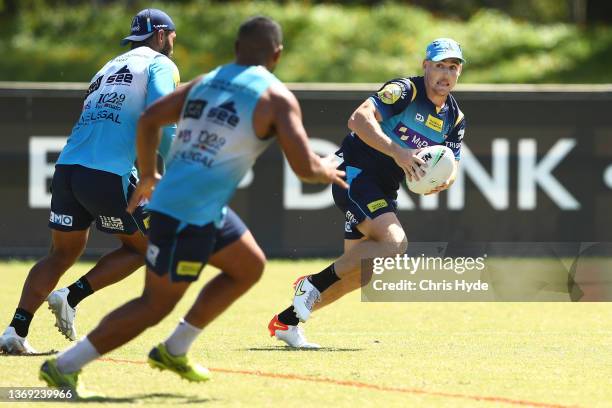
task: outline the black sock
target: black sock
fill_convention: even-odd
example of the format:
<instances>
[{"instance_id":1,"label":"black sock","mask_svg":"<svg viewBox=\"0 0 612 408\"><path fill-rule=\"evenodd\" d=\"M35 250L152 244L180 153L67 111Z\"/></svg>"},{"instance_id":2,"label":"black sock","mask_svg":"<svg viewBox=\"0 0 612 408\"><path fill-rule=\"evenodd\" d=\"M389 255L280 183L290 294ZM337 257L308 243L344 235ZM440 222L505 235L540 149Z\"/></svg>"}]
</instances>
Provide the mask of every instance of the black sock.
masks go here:
<instances>
[{"instance_id":1,"label":"black sock","mask_svg":"<svg viewBox=\"0 0 612 408\"><path fill-rule=\"evenodd\" d=\"M68 304L73 308L77 306L79 302L85 298L93 293L93 291L86 277L81 277L81 278L68 287L69 291L67 298Z\"/></svg>"},{"instance_id":2,"label":"black sock","mask_svg":"<svg viewBox=\"0 0 612 408\"><path fill-rule=\"evenodd\" d=\"M321 293L329 287L340 279L335 273L334 264L332 264L317 274L312 275L308 277L309 280Z\"/></svg>"},{"instance_id":3,"label":"black sock","mask_svg":"<svg viewBox=\"0 0 612 408\"><path fill-rule=\"evenodd\" d=\"M299 321L294 311L294 310L293 306L290 306L278 315L278 320L282 323L284 324L293 326L298 325Z\"/></svg>"},{"instance_id":4,"label":"black sock","mask_svg":"<svg viewBox=\"0 0 612 408\"><path fill-rule=\"evenodd\" d=\"M9 326L13 327L18 335L22 337L27 337L29 329L30 324L33 317L33 314L21 308L17 308L15 312L14 316Z\"/></svg>"}]
</instances>

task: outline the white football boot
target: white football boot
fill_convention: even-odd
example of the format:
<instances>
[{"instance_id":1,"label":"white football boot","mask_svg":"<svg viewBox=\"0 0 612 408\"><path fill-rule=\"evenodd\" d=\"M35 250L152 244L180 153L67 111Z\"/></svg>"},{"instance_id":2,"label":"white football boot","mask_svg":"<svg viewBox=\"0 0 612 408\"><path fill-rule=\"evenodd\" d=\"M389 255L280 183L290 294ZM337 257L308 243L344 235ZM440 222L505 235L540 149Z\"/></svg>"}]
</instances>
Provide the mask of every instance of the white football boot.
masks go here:
<instances>
[{"instance_id":1,"label":"white football boot","mask_svg":"<svg viewBox=\"0 0 612 408\"><path fill-rule=\"evenodd\" d=\"M47 301L50 309L54 315L56 319L55 325L63 335L71 341L75 341L77 338L76 328L74 322L76 315L76 308L72 308L67 301L67 297L69 293L68 287L53 291L47 298Z\"/></svg>"},{"instance_id":2,"label":"white football boot","mask_svg":"<svg viewBox=\"0 0 612 408\"><path fill-rule=\"evenodd\" d=\"M319 344L308 342L304 335L303 329L299 326L285 325L278 320L278 315L275 315L268 325L270 336L275 338L284 342L289 346L294 348L311 349L318 349L321 347Z\"/></svg>"},{"instance_id":3,"label":"white football boot","mask_svg":"<svg viewBox=\"0 0 612 408\"><path fill-rule=\"evenodd\" d=\"M310 315L314 305L314 303L320 300L320 291L309 281L308 277L303 277L296 282L295 289L295 293L293 301L293 305L295 313L299 320L303 322L307 321Z\"/></svg>"},{"instance_id":4,"label":"white football boot","mask_svg":"<svg viewBox=\"0 0 612 408\"><path fill-rule=\"evenodd\" d=\"M18 335L13 326L8 326L0 338L0 351L9 354L14 355L18 355L37 354L36 350L30 346L26 338Z\"/></svg>"}]
</instances>

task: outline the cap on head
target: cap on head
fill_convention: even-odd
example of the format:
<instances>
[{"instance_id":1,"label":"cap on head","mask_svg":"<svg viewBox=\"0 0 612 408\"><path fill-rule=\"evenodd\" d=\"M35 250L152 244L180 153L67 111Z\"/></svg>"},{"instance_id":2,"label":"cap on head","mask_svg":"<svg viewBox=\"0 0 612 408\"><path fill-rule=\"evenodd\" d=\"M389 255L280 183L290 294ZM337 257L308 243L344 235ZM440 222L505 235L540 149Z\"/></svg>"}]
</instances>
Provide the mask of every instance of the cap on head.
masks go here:
<instances>
[{"instance_id":1,"label":"cap on head","mask_svg":"<svg viewBox=\"0 0 612 408\"><path fill-rule=\"evenodd\" d=\"M130 42L138 42L146 40L159 30L175 31L175 26L171 18L164 12L158 9L143 9L132 19L131 28L131 34L121 41L122 47Z\"/></svg>"},{"instance_id":2,"label":"cap on head","mask_svg":"<svg viewBox=\"0 0 612 408\"><path fill-rule=\"evenodd\" d=\"M433 41L427 46L425 59L433 61L440 61L449 58L455 58L461 60L462 63L466 62L462 54L462 50L460 44L454 40L449 38L438 38Z\"/></svg>"}]
</instances>

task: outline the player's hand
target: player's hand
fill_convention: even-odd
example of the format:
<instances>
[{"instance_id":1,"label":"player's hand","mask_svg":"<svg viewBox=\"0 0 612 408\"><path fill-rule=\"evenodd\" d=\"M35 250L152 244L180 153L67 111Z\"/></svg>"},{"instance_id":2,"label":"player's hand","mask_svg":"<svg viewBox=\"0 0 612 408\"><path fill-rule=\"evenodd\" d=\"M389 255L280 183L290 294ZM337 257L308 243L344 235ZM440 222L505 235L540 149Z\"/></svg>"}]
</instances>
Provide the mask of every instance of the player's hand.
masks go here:
<instances>
[{"instance_id":1,"label":"player's hand","mask_svg":"<svg viewBox=\"0 0 612 408\"><path fill-rule=\"evenodd\" d=\"M398 165L403 169L409 181L418 180L425 175L423 168L428 165L420 158L416 155L423 149L410 149L398 148L392 157Z\"/></svg>"},{"instance_id":2,"label":"player's hand","mask_svg":"<svg viewBox=\"0 0 612 408\"><path fill-rule=\"evenodd\" d=\"M331 154L327 156L320 159L321 164L323 168L323 177L317 181L324 183L329 184L333 183L345 189L348 189L348 185L344 178L345 178L346 174L345 172L337 169L339 163L336 158L335 154Z\"/></svg>"},{"instance_id":3,"label":"player's hand","mask_svg":"<svg viewBox=\"0 0 612 408\"><path fill-rule=\"evenodd\" d=\"M433 194L438 193L445 190L449 188L451 184L449 181L446 181L446 182L438 186L432 190L424 194L425 195L429 195Z\"/></svg>"},{"instance_id":4,"label":"player's hand","mask_svg":"<svg viewBox=\"0 0 612 408\"><path fill-rule=\"evenodd\" d=\"M162 177L159 173L156 173L152 176L146 176L141 178L138 183L131 197L127 208L126 209L128 213L132 214L137 207L144 201L150 199L156 185Z\"/></svg>"}]
</instances>

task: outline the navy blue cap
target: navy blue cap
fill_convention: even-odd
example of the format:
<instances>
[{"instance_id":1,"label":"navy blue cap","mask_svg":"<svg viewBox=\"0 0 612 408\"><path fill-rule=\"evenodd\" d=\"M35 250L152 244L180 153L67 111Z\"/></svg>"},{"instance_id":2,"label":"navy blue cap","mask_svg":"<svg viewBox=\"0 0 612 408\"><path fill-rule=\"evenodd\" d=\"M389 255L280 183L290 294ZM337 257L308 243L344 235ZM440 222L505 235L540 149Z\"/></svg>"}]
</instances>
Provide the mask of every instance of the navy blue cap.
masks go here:
<instances>
[{"instance_id":1,"label":"navy blue cap","mask_svg":"<svg viewBox=\"0 0 612 408\"><path fill-rule=\"evenodd\" d=\"M426 50L426 60L436 61L440 61L444 59L451 58L455 58L465 62L465 59L463 58L461 46L455 40L448 38L438 38L429 44Z\"/></svg>"},{"instance_id":2,"label":"navy blue cap","mask_svg":"<svg viewBox=\"0 0 612 408\"><path fill-rule=\"evenodd\" d=\"M131 34L121 41L121 45L123 46L132 41L136 42L143 41L152 36L156 31L161 30L175 31L175 26L171 18L164 12L158 9L143 9L133 19L131 25Z\"/></svg>"}]
</instances>

